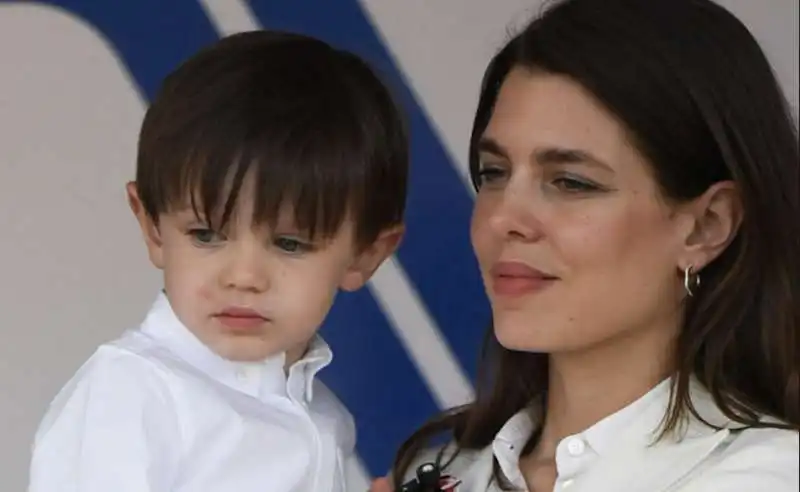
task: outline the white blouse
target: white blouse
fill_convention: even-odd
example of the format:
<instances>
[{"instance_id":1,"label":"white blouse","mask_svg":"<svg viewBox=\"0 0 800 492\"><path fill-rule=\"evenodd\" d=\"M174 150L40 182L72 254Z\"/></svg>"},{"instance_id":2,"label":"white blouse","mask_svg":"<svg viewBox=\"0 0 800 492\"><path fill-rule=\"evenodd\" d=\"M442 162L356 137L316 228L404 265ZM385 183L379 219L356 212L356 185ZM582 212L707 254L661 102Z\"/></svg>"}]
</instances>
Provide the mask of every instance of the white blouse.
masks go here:
<instances>
[{"instance_id":1,"label":"white blouse","mask_svg":"<svg viewBox=\"0 0 800 492\"><path fill-rule=\"evenodd\" d=\"M678 441L666 437L655 445L651 445L669 404L669 381L664 381L638 400L580 433L565 438L557 445L556 456L557 479L553 492L797 492L800 487L800 436L797 431L766 429L738 430L718 409L708 392L693 381L691 393L694 405L702 417L723 429L715 430L694 419L687 422L683 439ZM500 492L500 487L492 479L493 463L496 459L504 477L518 490L528 491L519 465L520 453L538 423L531 410L524 410L513 416L499 431L490 447L476 451L462 451L443 472L459 483L451 492ZM439 449L425 452L410 469L406 480L411 479L417 465L434 460ZM446 463L455 447L451 444L445 448L442 463Z\"/></svg>"}]
</instances>

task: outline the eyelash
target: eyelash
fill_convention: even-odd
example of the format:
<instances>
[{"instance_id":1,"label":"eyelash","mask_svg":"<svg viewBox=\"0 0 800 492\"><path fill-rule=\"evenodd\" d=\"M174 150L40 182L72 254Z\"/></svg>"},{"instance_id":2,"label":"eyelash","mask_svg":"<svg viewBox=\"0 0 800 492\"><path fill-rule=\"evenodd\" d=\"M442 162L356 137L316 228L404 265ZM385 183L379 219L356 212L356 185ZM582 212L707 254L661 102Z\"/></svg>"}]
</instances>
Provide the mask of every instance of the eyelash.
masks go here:
<instances>
[{"instance_id":1,"label":"eyelash","mask_svg":"<svg viewBox=\"0 0 800 492\"><path fill-rule=\"evenodd\" d=\"M297 255L313 251L314 249L313 245L307 242L297 238L288 236L276 236L272 244L287 254ZM187 234L195 244L201 247L212 247L227 239L224 235L205 227L196 227L188 230ZM202 237L209 234L213 237L208 238Z\"/></svg>"},{"instance_id":2,"label":"eyelash","mask_svg":"<svg viewBox=\"0 0 800 492\"><path fill-rule=\"evenodd\" d=\"M558 189L567 193L589 193L601 190L598 186L585 180L578 179L570 177L559 177L552 181L552 184Z\"/></svg>"},{"instance_id":3,"label":"eyelash","mask_svg":"<svg viewBox=\"0 0 800 492\"><path fill-rule=\"evenodd\" d=\"M601 191L602 187L588 180L569 176L562 175L552 180L550 184L560 191L573 194L582 193L588 193ZM485 185L489 185L504 177L508 174L506 170L498 166L486 166L478 170L478 188L480 189Z\"/></svg>"},{"instance_id":4,"label":"eyelash","mask_svg":"<svg viewBox=\"0 0 800 492\"><path fill-rule=\"evenodd\" d=\"M286 253L295 255L310 252L314 250L313 245L294 237L279 236L274 239L273 244L284 252ZM287 242L297 247L294 250L287 248Z\"/></svg>"},{"instance_id":5,"label":"eyelash","mask_svg":"<svg viewBox=\"0 0 800 492\"><path fill-rule=\"evenodd\" d=\"M192 228L187 231L187 234L192 240L195 244L205 247L212 246L217 242L224 241L225 237L221 234L216 232L211 229L204 227L195 227L197 228ZM209 234L213 235L213 238L207 241L200 240L200 236L204 234Z\"/></svg>"},{"instance_id":6,"label":"eyelash","mask_svg":"<svg viewBox=\"0 0 800 492\"><path fill-rule=\"evenodd\" d=\"M491 166L487 166L479 169L477 174L478 176L478 187L480 188L487 184L491 184L493 182L497 179L505 175L507 173L499 167Z\"/></svg>"}]
</instances>

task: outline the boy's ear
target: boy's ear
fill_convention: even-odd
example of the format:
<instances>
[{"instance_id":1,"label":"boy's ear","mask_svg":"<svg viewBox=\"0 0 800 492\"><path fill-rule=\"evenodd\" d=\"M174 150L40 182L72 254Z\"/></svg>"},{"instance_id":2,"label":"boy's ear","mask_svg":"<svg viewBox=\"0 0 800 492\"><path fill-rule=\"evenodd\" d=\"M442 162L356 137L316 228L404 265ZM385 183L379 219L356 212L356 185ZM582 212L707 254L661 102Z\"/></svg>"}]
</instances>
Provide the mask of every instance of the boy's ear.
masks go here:
<instances>
[{"instance_id":1,"label":"boy's ear","mask_svg":"<svg viewBox=\"0 0 800 492\"><path fill-rule=\"evenodd\" d=\"M404 225L398 225L381 232L376 240L369 246L360 252L345 274L340 285L341 289L347 291L354 291L364 286L378 268L389 256L393 254L399 245L404 233Z\"/></svg>"},{"instance_id":2,"label":"boy's ear","mask_svg":"<svg viewBox=\"0 0 800 492\"><path fill-rule=\"evenodd\" d=\"M135 182L127 182L126 189L128 203L136 219L139 224L142 235L147 247L150 260L156 268L163 269L163 252L162 243L159 230L157 225L153 219L146 211L139 196L137 187Z\"/></svg>"}]
</instances>

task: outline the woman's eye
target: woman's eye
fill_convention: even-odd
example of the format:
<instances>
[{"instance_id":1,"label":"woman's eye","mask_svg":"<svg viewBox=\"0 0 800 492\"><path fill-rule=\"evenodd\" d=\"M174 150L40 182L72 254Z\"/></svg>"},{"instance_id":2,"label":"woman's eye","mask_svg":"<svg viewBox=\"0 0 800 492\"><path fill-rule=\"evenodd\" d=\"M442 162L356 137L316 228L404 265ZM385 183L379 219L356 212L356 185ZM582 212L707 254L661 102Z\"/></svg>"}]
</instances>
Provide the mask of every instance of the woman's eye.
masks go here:
<instances>
[{"instance_id":1,"label":"woman's eye","mask_svg":"<svg viewBox=\"0 0 800 492\"><path fill-rule=\"evenodd\" d=\"M300 253L308 251L312 249L310 244L295 238L291 237L280 236L275 239L274 242L275 245L282 250L289 253Z\"/></svg>"},{"instance_id":2,"label":"woman's eye","mask_svg":"<svg viewBox=\"0 0 800 492\"><path fill-rule=\"evenodd\" d=\"M557 189L570 193L575 193L596 191L600 190L598 186L589 182L573 178L565 177L554 179L552 183Z\"/></svg>"},{"instance_id":3,"label":"woman's eye","mask_svg":"<svg viewBox=\"0 0 800 492\"><path fill-rule=\"evenodd\" d=\"M482 168L478 172L478 180L479 186L483 186L485 184L491 184L496 182L504 178L506 174L505 170L499 167L493 166L487 166Z\"/></svg>"},{"instance_id":4,"label":"woman's eye","mask_svg":"<svg viewBox=\"0 0 800 492\"><path fill-rule=\"evenodd\" d=\"M198 244L205 245L209 245L217 243L223 241L224 237L220 234L208 228L193 228L188 231L188 235L192 238L192 240Z\"/></svg>"}]
</instances>

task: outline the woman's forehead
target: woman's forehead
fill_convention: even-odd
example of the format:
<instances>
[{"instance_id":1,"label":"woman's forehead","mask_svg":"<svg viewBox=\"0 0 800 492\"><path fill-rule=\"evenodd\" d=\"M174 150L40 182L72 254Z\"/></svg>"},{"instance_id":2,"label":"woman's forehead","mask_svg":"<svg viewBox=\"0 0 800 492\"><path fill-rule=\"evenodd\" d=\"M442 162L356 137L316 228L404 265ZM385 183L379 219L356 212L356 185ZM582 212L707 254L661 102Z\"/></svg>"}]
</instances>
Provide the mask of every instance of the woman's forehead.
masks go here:
<instances>
[{"instance_id":1,"label":"woman's forehead","mask_svg":"<svg viewBox=\"0 0 800 492\"><path fill-rule=\"evenodd\" d=\"M567 77L545 73L516 69L511 72L501 87L492 115L480 141L491 141L506 149L517 158L529 155L537 149L559 148L570 149L590 155L611 165L623 156L638 155L638 151L632 144L627 131L620 121L586 90L581 86Z\"/></svg>"}]
</instances>

